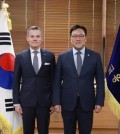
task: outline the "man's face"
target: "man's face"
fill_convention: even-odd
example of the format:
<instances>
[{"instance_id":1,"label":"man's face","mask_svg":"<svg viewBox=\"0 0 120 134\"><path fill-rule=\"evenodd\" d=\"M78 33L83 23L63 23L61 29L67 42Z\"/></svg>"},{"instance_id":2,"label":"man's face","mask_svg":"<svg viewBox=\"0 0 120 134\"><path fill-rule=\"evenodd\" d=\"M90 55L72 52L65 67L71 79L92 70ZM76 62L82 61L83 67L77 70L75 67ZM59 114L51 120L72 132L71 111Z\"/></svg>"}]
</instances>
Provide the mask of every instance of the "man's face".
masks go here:
<instances>
[{"instance_id":1,"label":"man's face","mask_svg":"<svg viewBox=\"0 0 120 134\"><path fill-rule=\"evenodd\" d=\"M29 45L32 49L37 50L39 47L40 49L40 46L42 42L42 34L40 30L33 30L31 29L27 35L27 40L29 44Z\"/></svg>"},{"instance_id":2,"label":"man's face","mask_svg":"<svg viewBox=\"0 0 120 134\"><path fill-rule=\"evenodd\" d=\"M73 31L72 30L71 37L71 43L75 49L79 50L83 48L85 45L87 41L84 31L81 29L79 28L77 29Z\"/></svg>"}]
</instances>

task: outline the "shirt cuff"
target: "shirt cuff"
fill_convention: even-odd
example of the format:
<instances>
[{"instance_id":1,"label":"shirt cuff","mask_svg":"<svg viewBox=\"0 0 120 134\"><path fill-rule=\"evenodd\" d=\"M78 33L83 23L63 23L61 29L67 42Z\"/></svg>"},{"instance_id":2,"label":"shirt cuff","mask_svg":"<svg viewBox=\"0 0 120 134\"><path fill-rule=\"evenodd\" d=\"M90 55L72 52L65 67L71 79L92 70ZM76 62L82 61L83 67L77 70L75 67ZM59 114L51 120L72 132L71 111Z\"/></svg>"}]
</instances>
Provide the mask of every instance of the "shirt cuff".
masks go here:
<instances>
[{"instance_id":1,"label":"shirt cuff","mask_svg":"<svg viewBox=\"0 0 120 134\"><path fill-rule=\"evenodd\" d=\"M14 107L19 106L21 105L19 104L14 104Z\"/></svg>"}]
</instances>

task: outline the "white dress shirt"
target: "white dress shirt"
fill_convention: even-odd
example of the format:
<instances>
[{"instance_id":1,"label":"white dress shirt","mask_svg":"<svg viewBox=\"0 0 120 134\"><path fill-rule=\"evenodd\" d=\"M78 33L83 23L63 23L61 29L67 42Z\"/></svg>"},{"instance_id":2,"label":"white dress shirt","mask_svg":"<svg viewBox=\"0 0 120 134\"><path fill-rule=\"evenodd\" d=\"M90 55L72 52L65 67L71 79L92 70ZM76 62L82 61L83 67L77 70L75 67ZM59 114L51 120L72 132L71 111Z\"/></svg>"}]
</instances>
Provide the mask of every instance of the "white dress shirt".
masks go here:
<instances>
[{"instance_id":1,"label":"white dress shirt","mask_svg":"<svg viewBox=\"0 0 120 134\"><path fill-rule=\"evenodd\" d=\"M74 62L77 69L77 56L76 52L78 52L78 50L76 50L73 46L73 54ZM82 64L83 64L85 53L85 47L81 49L80 52L82 53L80 53L82 60Z\"/></svg>"},{"instance_id":2,"label":"white dress shirt","mask_svg":"<svg viewBox=\"0 0 120 134\"><path fill-rule=\"evenodd\" d=\"M42 64L41 56L40 47L38 50L34 50L31 48L30 47L31 57L31 61L33 65L34 52L33 54L34 51L38 51L37 55L38 57L38 64L39 70Z\"/></svg>"}]
</instances>

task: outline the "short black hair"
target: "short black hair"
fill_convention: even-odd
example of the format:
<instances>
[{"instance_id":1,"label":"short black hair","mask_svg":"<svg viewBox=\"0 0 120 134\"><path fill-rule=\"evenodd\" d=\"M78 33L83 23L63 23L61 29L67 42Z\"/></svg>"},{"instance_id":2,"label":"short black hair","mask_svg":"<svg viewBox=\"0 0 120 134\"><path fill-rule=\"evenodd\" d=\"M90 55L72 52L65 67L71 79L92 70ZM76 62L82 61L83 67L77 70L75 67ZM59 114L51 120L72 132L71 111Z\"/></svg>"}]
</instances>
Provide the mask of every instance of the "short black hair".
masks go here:
<instances>
[{"instance_id":1,"label":"short black hair","mask_svg":"<svg viewBox=\"0 0 120 134\"><path fill-rule=\"evenodd\" d=\"M72 32L77 29L82 29L85 33L85 37L87 34L87 30L85 26L78 25L74 25L70 30L70 37L72 33Z\"/></svg>"}]
</instances>

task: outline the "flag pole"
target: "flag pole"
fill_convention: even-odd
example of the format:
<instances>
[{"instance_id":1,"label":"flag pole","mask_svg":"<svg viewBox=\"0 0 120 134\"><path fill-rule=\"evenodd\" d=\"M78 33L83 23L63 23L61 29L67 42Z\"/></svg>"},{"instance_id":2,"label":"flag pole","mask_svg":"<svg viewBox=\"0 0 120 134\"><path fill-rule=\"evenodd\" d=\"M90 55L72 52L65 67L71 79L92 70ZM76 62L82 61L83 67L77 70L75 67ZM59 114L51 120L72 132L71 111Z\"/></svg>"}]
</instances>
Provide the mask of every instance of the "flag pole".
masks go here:
<instances>
[{"instance_id":1,"label":"flag pole","mask_svg":"<svg viewBox=\"0 0 120 134\"><path fill-rule=\"evenodd\" d=\"M9 13L6 9L10 6L2 0L0 0L0 2L2 1L2 3L0 5L0 59L1 64L0 69L0 102L3 102L1 103L0 104L0 134L21 134L23 133L22 126L22 117L17 114L16 113L14 110L12 92L13 77L14 69L14 65L15 55L11 35L9 30L13 29L12 28L11 21L9 17ZM7 104L12 104L10 105ZM8 111L10 112L7 112Z\"/></svg>"},{"instance_id":2,"label":"flag pole","mask_svg":"<svg viewBox=\"0 0 120 134\"><path fill-rule=\"evenodd\" d=\"M120 134L120 120L119 118L118 125L118 134Z\"/></svg>"},{"instance_id":3,"label":"flag pole","mask_svg":"<svg viewBox=\"0 0 120 134\"><path fill-rule=\"evenodd\" d=\"M107 7L106 6L107 0L103 0L102 3L102 56L101 54L102 58L103 67L106 67L105 66L105 51L106 37L106 9ZM104 68L104 72L107 70Z\"/></svg>"}]
</instances>

